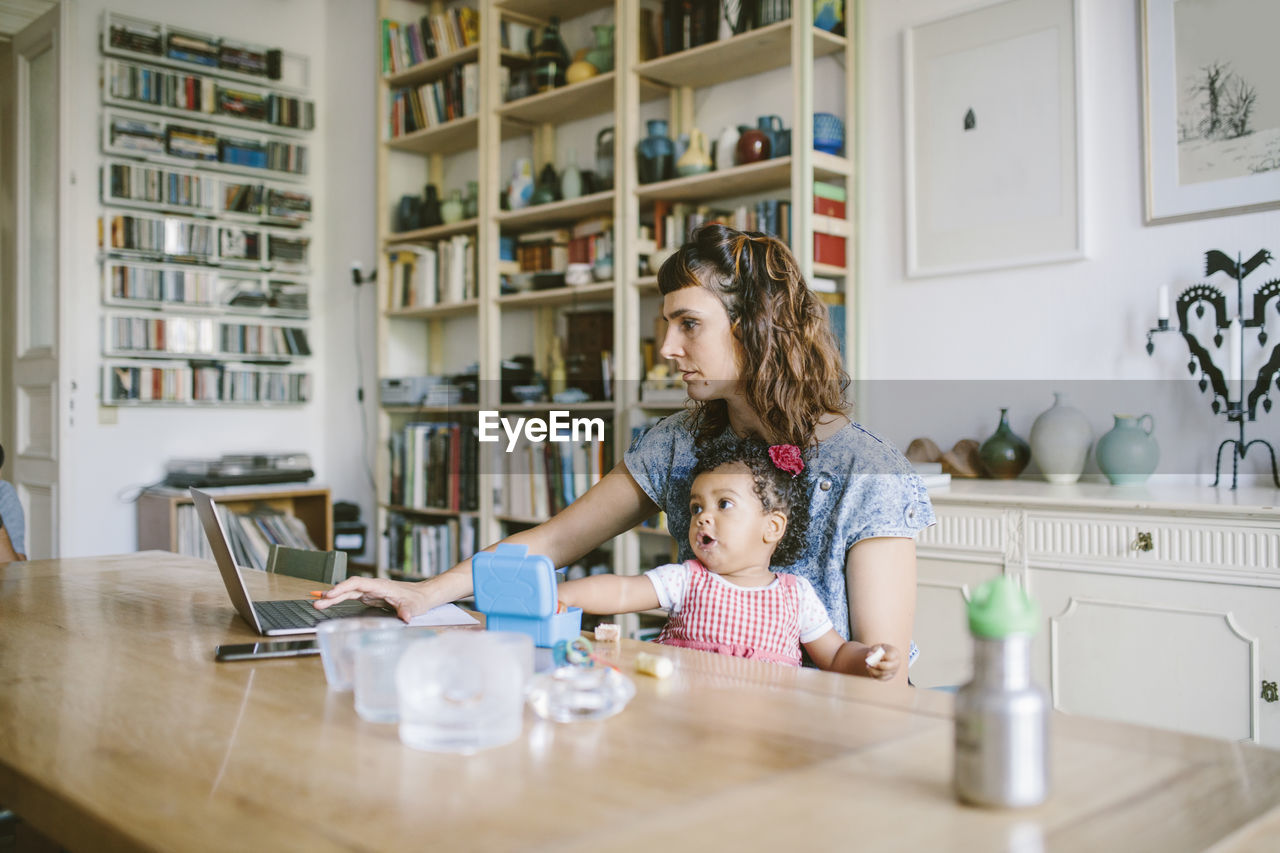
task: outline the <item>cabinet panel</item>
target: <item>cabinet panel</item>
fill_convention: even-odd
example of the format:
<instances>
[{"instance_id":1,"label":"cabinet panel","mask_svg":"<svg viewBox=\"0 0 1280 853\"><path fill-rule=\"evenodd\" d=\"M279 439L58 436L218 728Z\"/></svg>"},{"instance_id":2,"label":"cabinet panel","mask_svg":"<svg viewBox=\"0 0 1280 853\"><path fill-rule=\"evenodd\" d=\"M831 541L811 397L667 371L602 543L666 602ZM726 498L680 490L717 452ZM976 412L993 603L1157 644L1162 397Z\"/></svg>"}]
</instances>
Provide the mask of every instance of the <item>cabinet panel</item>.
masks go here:
<instances>
[{"instance_id":1,"label":"cabinet panel","mask_svg":"<svg viewBox=\"0 0 1280 853\"><path fill-rule=\"evenodd\" d=\"M967 623L967 603L971 592L980 583L1000 575L1001 569L998 563L970 561L957 561L922 557L917 560L917 600L913 639L920 651L920 656L910 670L912 683L919 687L957 686L966 683L972 676L972 642Z\"/></svg>"},{"instance_id":2,"label":"cabinet panel","mask_svg":"<svg viewBox=\"0 0 1280 853\"><path fill-rule=\"evenodd\" d=\"M1260 679L1275 680L1280 672L1280 630L1273 615L1280 604L1280 590L1222 584L1056 570L1030 565L1027 576L1029 589L1044 610L1046 630L1036 639L1035 665L1038 679L1050 689L1055 707L1064 711L1159 726L1197 734L1238 739L1255 739L1272 746L1280 746L1280 713L1275 705L1260 700Z\"/></svg>"},{"instance_id":3,"label":"cabinet panel","mask_svg":"<svg viewBox=\"0 0 1280 853\"><path fill-rule=\"evenodd\" d=\"M1026 524L1026 552L1030 560L1061 562L1092 562L1101 559L1152 568L1169 567L1215 571L1260 570L1275 573L1280 567L1280 527L1264 522L1207 523L1203 520L1176 518L1151 514L1122 514L1047 513L1028 513ZM1138 543L1139 534L1150 535L1150 550L1142 550Z\"/></svg>"},{"instance_id":4,"label":"cabinet panel","mask_svg":"<svg viewBox=\"0 0 1280 853\"><path fill-rule=\"evenodd\" d=\"M927 555L940 549L947 554L992 555L1004 555L1006 547L1006 510L976 507L939 506L935 504L936 523L919 534L917 541L919 553Z\"/></svg>"}]
</instances>

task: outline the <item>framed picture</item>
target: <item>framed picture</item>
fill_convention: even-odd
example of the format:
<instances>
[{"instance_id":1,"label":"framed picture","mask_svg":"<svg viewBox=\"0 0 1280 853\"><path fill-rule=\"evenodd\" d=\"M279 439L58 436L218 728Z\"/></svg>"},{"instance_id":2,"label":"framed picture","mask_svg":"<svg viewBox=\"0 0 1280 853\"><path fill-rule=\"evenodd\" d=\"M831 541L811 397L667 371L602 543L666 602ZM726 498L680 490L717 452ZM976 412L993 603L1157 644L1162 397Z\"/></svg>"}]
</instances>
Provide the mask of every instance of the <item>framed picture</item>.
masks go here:
<instances>
[{"instance_id":1,"label":"framed picture","mask_svg":"<svg viewBox=\"0 0 1280 853\"><path fill-rule=\"evenodd\" d=\"M1273 43L1280 24L1280 3L1247 0L1144 0L1142 21L1146 167L1146 219L1150 223L1229 214L1280 206L1280 55Z\"/></svg>"},{"instance_id":2,"label":"framed picture","mask_svg":"<svg viewBox=\"0 0 1280 853\"><path fill-rule=\"evenodd\" d=\"M1084 256L1080 193L1081 163L1076 3L1072 0L1009 0L908 29L904 43L907 247L907 272L915 277L1079 259Z\"/></svg>"}]
</instances>

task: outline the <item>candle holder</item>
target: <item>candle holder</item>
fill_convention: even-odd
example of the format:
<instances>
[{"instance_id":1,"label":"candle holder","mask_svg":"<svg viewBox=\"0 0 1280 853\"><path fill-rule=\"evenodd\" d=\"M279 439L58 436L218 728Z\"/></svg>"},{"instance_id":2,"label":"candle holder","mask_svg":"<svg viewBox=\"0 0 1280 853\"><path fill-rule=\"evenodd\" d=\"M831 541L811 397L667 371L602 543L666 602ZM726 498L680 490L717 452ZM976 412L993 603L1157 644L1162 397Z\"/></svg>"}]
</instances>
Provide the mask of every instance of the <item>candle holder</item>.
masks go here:
<instances>
[{"instance_id":1,"label":"candle holder","mask_svg":"<svg viewBox=\"0 0 1280 853\"><path fill-rule=\"evenodd\" d=\"M1211 407L1215 415L1225 412L1228 422L1238 424L1238 437L1225 440L1219 445L1215 460L1215 487L1220 481L1222 452L1230 446L1232 455L1232 490L1237 487L1238 465L1252 446L1261 445L1269 453L1274 483L1280 489L1280 481L1274 448L1264 439L1245 440L1245 423L1256 419L1259 401L1264 412L1269 412L1272 405L1270 394L1280 368L1280 344L1276 344L1260 369L1246 398L1243 360L1245 329L1257 329L1257 343L1264 348L1269 338L1265 326L1267 304L1275 298L1280 311L1280 280L1271 280L1254 291L1251 317L1244 317L1243 280L1261 265L1270 263L1273 255L1263 248L1246 261L1234 260L1221 251L1211 250L1205 253L1205 276L1222 271L1235 279L1237 290L1235 317L1228 316L1226 297L1220 289L1208 284L1194 284L1180 293L1176 302L1177 327L1190 351L1189 374L1200 373L1199 388L1203 394L1212 386ZM1207 305L1214 313L1212 348L1224 352L1227 372L1213 362L1209 348L1192 333L1188 318L1193 308L1197 318L1203 318ZM1154 334L1173 331L1166 316L1147 332L1146 350L1150 356L1154 353ZM1167 311L1162 299L1161 314ZM1224 350L1224 331L1228 333Z\"/></svg>"}]
</instances>

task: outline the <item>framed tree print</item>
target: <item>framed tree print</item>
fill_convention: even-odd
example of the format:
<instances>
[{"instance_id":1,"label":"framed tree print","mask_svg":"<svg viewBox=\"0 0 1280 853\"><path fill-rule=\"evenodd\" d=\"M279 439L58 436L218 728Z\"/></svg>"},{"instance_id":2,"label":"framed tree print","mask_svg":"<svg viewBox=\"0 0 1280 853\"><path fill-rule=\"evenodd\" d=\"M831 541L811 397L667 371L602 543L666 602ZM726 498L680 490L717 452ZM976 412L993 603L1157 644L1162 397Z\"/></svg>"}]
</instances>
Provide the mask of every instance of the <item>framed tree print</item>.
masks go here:
<instances>
[{"instance_id":1,"label":"framed tree print","mask_svg":"<svg viewBox=\"0 0 1280 853\"><path fill-rule=\"evenodd\" d=\"M1280 3L1246 0L1142 0L1143 79L1145 115L1146 215L1148 223L1232 214L1280 206L1280 52L1275 49L1276 32L1280 32Z\"/></svg>"}]
</instances>

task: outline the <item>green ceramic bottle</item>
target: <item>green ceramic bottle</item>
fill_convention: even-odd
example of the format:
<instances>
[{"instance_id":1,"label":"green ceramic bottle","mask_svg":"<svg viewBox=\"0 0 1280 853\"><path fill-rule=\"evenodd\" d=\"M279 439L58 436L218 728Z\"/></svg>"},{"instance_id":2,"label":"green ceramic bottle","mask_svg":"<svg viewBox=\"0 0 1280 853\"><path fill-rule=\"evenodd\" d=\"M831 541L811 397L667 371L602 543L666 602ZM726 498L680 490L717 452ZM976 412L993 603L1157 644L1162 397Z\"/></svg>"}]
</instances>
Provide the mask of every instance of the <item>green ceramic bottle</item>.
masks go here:
<instances>
[{"instance_id":1,"label":"green ceramic bottle","mask_svg":"<svg viewBox=\"0 0 1280 853\"><path fill-rule=\"evenodd\" d=\"M1155 469L1159 459L1159 450L1157 442L1151 434L1154 428L1154 421L1151 415L1133 416L1125 414L1114 414L1114 427L1098 440L1095 451L1096 459L1099 467L1113 485L1142 485Z\"/></svg>"},{"instance_id":2,"label":"green ceramic bottle","mask_svg":"<svg viewBox=\"0 0 1280 853\"><path fill-rule=\"evenodd\" d=\"M998 479L1012 479L1017 477L1029 463L1031 453L1029 444L1013 432L1008 423L1007 408L1001 408L1000 422L995 433L983 442L979 449L980 459L991 477Z\"/></svg>"}]
</instances>

